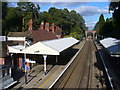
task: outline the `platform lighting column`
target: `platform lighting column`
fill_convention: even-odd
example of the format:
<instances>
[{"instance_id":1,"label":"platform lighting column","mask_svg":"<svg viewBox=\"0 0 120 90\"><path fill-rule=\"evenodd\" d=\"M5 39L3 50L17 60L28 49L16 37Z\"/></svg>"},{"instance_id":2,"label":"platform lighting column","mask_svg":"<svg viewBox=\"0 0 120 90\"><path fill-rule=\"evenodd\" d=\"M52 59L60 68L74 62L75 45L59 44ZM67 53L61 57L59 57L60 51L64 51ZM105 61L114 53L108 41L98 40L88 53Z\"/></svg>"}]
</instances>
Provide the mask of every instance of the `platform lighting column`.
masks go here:
<instances>
[{"instance_id":1,"label":"platform lighting column","mask_svg":"<svg viewBox=\"0 0 120 90\"><path fill-rule=\"evenodd\" d=\"M47 55L43 55L44 61L44 74L46 75L47 74L46 63Z\"/></svg>"},{"instance_id":2,"label":"platform lighting column","mask_svg":"<svg viewBox=\"0 0 120 90\"><path fill-rule=\"evenodd\" d=\"M26 64L25 64L26 62L26 53L24 53L24 57L25 61L24 65L25 65L25 71L24 78L26 85L27 83L27 75ZM26 46L26 44L24 40L24 49Z\"/></svg>"},{"instance_id":3,"label":"platform lighting column","mask_svg":"<svg viewBox=\"0 0 120 90\"><path fill-rule=\"evenodd\" d=\"M25 75L24 73L25 78L25 82L27 85L27 75L26 64L26 54L24 54L25 64L24 62L25 66Z\"/></svg>"}]
</instances>

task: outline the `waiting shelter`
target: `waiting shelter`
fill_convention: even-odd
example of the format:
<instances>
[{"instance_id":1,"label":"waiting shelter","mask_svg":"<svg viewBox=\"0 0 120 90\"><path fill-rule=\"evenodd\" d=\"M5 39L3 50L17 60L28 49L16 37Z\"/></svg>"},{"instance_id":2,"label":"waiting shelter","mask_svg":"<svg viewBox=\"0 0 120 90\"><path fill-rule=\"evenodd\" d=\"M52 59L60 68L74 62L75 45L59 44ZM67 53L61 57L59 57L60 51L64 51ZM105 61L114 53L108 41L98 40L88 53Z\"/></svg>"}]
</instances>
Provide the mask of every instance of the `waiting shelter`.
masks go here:
<instances>
[{"instance_id":1,"label":"waiting shelter","mask_svg":"<svg viewBox=\"0 0 120 90\"><path fill-rule=\"evenodd\" d=\"M100 40L100 43L105 47L112 57L120 57L120 40L113 38L109 38L111 37L107 38L106 38L102 40Z\"/></svg>"},{"instance_id":2,"label":"waiting shelter","mask_svg":"<svg viewBox=\"0 0 120 90\"><path fill-rule=\"evenodd\" d=\"M38 42L28 47L24 48L24 45L22 49L22 47L16 48L14 47L16 46L9 46L10 50L9 49L9 53L17 53L32 54L38 54L43 55L44 59L44 71L46 74L46 63L47 55L56 55L56 62L57 60L57 55L60 55L61 52L71 47L77 43L79 42L79 41L72 37L67 37L69 38L65 38L50 40L46 41Z\"/></svg>"}]
</instances>

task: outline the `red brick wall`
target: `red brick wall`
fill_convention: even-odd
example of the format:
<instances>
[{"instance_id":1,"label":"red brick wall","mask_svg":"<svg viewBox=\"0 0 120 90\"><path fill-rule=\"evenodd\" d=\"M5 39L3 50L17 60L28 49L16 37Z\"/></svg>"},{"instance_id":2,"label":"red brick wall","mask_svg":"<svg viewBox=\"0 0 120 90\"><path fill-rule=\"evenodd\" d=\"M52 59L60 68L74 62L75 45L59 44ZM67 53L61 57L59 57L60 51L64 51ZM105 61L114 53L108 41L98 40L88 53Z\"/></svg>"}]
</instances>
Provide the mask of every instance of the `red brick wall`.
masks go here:
<instances>
[{"instance_id":1,"label":"red brick wall","mask_svg":"<svg viewBox=\"0 0 120 90\"><path fill-rule=\"evenodd\" d=\"M46 22L45 25L45 30L48 30L49 32L50 26L49 28L49 23Z\"/></svg>"},{"instance_id":2,"label":"red brick wall","mask_svg":"<svg viewBox=\"0 0 120 90\"><path fill-rule=\"evenodd\" d=\"M0 65L4 65L5 64L4 59L5 58L0 58Z\"/></svg>"},{"instance_id":3,"label":"red brick wall","mask_svg":"<svg viewBox=\"0 0 120 90\"><path fill-rule=\"evenodd\" d=\"M18 61L18 66L20 70L22 67L22 58L19 58Z\"/></svg>"}]
</instances>

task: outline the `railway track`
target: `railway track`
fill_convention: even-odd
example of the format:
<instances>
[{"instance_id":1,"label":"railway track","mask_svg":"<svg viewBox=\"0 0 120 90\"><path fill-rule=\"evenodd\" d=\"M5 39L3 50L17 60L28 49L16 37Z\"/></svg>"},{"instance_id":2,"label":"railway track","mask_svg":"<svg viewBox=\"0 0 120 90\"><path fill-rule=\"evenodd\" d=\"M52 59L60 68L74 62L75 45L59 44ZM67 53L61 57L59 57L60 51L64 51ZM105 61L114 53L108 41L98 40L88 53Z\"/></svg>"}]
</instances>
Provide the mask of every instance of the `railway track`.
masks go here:
<instances>
[{"instance_id":1,"label":"railway track","mask_svg":"<svg viewBox=\"0 0 120 90\"><path fill-rule=\"evenodd\" d=\"M92 40L88 39L90 40L87 40L83 48L79 53L78 55L73 62L62 76L52 88L53 90L53 88L58 89L75 88L106 88L105 79L102 68L102 66L101 62L99 58L101 57L97 56L97 50Z\"/></svg>"}]
</instances>

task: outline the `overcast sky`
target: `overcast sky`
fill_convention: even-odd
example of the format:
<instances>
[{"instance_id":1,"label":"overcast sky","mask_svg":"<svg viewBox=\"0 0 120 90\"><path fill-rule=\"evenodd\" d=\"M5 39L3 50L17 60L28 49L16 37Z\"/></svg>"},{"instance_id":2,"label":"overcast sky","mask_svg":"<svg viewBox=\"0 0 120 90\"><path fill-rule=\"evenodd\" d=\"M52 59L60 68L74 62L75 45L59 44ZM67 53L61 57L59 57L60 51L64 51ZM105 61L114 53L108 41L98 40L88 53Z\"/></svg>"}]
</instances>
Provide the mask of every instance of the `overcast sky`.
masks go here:
<instances>
[{"instance_id":1,"label":"overcast sky","mask_svg":"<svg viewBox=\"0 0 120 90\"><path fill-rule=\"evenodd\" d=\"M108 18L109 18L113 15L111 14L110 14L108 10L109 6L109 2L104 0L104 2L100 2L101 0L97 2L90 2L91 1L89 0L89 2L84 2L82 2L87 0L82 0L79 2L78 2L79 0L72 2L70 1L72 0L67 0L70 2L67 2L64 0L66 2L59 2L55 0L54 1L52 0L52 2L46 2L49 0L42 2L39 1L39 2L36 0L35 0L33 1L37 1L35 3L35 4L39 4L41 9L40 8L41 13L43 11L49 11L47 10L51 7L55 7L61 9L67 8L70 12L70 10L75 10L78 14L79 12L81 16L82 15L86 23L86 27L87 26L89 30L92 30L96 22L98 21L100 14L104 14L105 19ZM9 6L15 7L18 5L14 2L10 2L12 3L9 3ZM31 0L32 2L33 0ZM62 0L59 0L60 1Z\"/></svg>"}]
</instances>

